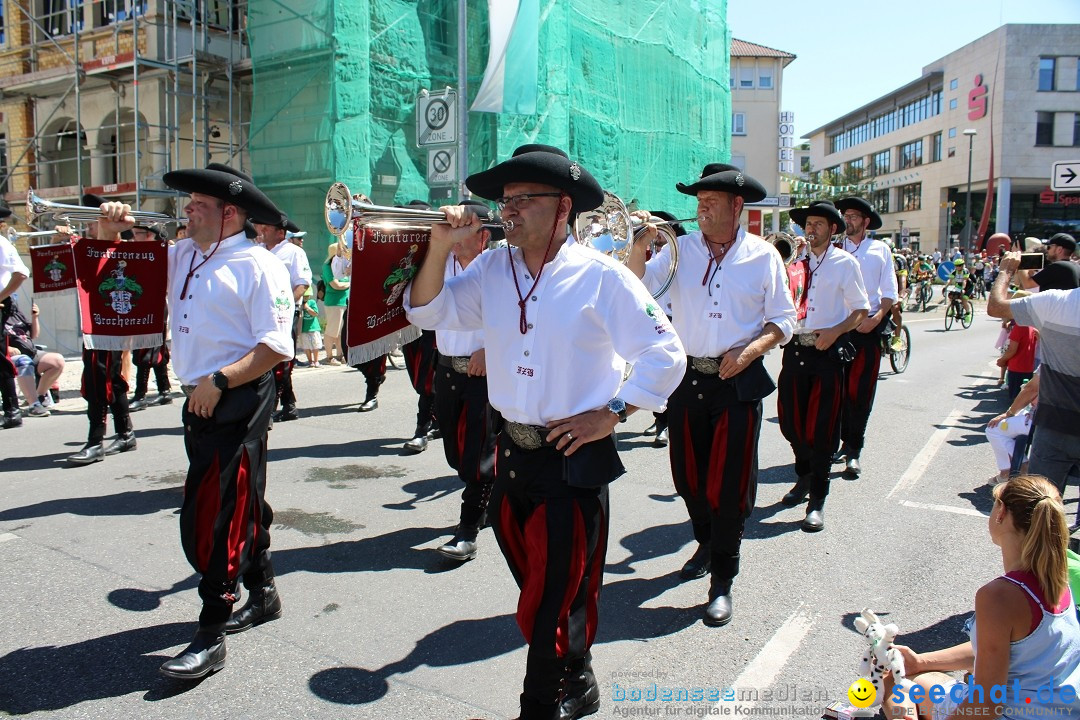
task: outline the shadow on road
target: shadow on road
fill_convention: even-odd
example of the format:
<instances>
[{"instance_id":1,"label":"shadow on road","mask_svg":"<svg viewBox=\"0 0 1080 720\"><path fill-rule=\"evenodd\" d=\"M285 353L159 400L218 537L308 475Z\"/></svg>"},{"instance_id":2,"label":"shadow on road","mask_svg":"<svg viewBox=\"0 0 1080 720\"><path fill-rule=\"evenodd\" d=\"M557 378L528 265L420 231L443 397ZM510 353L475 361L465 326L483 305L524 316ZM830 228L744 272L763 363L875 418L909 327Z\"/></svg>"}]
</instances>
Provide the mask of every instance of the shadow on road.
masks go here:
<instances>
[{"instance_id":1,"label":"shadow on road","mask_svg":"<svg viewBox=\"0 0 1080 720\"><path fill-rule=\"evenodd\" d=\"M0 522L52 516L66 513L79 516L124 516L147 515L166 510L175 510L181 506L184 488L178 486L142 491L128 491L104 496L63 498L0 511Z\"/></svg>"}]
</instances>

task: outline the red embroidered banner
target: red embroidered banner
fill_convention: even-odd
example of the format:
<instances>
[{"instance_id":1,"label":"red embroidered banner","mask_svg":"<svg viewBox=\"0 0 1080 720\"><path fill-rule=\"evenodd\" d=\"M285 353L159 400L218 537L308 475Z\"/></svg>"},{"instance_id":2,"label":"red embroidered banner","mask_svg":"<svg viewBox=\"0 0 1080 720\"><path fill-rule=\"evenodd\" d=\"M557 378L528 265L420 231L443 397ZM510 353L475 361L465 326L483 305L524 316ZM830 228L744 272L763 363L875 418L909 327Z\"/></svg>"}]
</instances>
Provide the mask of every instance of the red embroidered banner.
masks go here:
<instances>
[{"instance_id":1,"label":"red embroidered banner","mask_svg":"<svg viewBox=\"0 0 1080 720\"><path fill-rule=\"evenodd\" d=\"M791 292L797 313L797 320L801 320L805 319L807 313L806 300L806 286L807 264L806 260L794 261L786 267L789 288Z\"/></svg>"},{"instance_id":2,"label":"red embroidered banner","mask_svg":"<svg viewBox=\"0 0 1080 720\"><path fill-rule=\"evenodd\" d=\"M40 296L60 293L76 288L74 260L71 243L60 243L48 245L30 247L31 269L34 295Z\"/></svg>"},{"instance_id":3,"label":"red embroidered banner","mask_svg":"<svg viewBox=\"0 0 1080 720\"><path fill-rule=\"evenodd\" d=\"M81 239L74 246L74 257L80 305L84 346L89 349L126 350L159 347L164 342L164 332L168 252L167 244L161 241L109 241Z\"/></svg>"},{"instance_id":4,"label":"red embroidered banner","mask_svg":"<svg viewBox=\"0 0 1080 720\"><path fill-rule=\"evenodd\" d=\"M349 365L355 365L369 361L419 337L420 329L408 324L402 302L402 298L406 285L416 275L427 251L431 235L429 230L388 230L371 227L362 228L355 224L353 228L351 281L348 305L348 324L346 330Z\"/></svg>"}]
</instances>

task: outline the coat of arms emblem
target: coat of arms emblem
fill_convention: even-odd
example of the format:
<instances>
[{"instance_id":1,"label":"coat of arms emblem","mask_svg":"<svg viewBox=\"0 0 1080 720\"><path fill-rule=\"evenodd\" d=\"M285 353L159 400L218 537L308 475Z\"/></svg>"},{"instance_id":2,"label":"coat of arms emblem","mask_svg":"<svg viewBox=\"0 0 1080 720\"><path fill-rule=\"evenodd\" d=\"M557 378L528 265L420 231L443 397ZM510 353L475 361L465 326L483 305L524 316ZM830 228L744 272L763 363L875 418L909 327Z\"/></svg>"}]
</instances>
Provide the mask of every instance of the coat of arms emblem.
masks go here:
<instances>
[{"instance_id":1,"label":"coat of arms emblem","mask_svg":"<svg viewBox=\"0 0 1080 720\"><path fill-rule=\"evenodd\" d=\"M99 291L108 302L112 310L120 315L125 315L130 313L136 303L143 293L142 287L133 278L125 275L126 261L120 261L115 269L110 273L110 277L99 285Z\"/></svg>"}]
</instances>

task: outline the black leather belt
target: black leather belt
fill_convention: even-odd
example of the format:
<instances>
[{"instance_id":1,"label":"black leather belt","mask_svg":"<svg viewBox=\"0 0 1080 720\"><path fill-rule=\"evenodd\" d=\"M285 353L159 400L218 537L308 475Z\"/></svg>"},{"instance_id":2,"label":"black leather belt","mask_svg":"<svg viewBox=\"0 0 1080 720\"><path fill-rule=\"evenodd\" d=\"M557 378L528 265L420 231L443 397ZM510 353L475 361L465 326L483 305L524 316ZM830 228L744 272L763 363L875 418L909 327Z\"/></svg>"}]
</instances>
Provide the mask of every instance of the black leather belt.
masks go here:
<instances>
[{"instance_id":1,"label":"black leather belt","mask_svg":"<svg viewBox=\"0 0 1080 720\"><path fill-rule=\"evenodd\" d=\"M448 356L439 354L438 362L440 366L449 367L459 374L467 374L470 356Z\"/></svg>"},{"instance_id":2,"label":"black leather belt","mask_svg":"<svg viewBox=\"0 0 1080 720\"><path fill-rule=\"evenodd\" d=\"M550 431L548 427L524 424L506 420L504 424L504 429L509 438L522 450L535 450L545 446L552 447L557 444L558 438L552 443L545 440Z\"/></svg>"}]
</instances>

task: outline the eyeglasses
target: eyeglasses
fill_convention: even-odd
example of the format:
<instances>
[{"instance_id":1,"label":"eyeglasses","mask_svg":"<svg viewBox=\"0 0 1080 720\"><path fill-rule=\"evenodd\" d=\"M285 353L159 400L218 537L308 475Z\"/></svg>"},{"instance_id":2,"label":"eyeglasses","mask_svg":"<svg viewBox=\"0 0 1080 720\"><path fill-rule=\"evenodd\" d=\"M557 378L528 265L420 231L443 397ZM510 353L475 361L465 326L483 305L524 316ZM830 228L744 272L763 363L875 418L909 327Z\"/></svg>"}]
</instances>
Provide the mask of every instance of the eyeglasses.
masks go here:
<instances>
[{"instance_id":1,"label":"eyeglasses","mask_svg":"<svg viewBox=\"0 0 1080 720\"><path fill-rule=\"evenodd\" d=\"M861 213L845 213L841 216L846 220L858 220L864 217Z\"/></svg>"},{"instance_id":2,"label":"eyeglasses","mask_svg":"<svg viewBox=\"0 0 1080 720\"><path fill-rule=\"evenodd\" d=\"M559 192L546 192L544 193L527 193L498 198L495 202L497 207L500 212L504 210L506 206L510 206L515 209L519 210L526 206L531 199L539 197L561 197L563 193Z\"/></svg>"}]
</instances>

